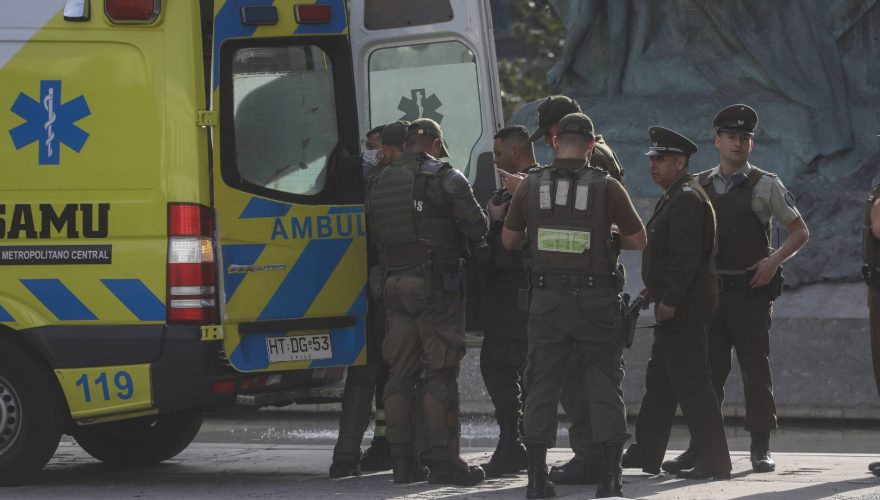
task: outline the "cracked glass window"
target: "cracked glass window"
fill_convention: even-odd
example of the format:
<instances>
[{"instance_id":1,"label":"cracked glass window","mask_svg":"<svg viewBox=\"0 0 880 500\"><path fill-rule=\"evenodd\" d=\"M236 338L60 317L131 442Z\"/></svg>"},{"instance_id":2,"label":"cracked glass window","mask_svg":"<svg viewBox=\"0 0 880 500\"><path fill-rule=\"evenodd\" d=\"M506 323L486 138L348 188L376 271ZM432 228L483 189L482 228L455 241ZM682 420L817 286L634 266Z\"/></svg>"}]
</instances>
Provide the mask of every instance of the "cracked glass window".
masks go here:
<instances>
[{"instance_id":1,"label":"cracked glass window","mask_svg":"<svg viewBox=\"0 0 880 500\"><path fill-rule=\"evenodd\" d=\"M236 51L233 57L234 126L236 163L239 173L244 180L261 187L299 195L312 195L320 193L324 188L328 159L338 142L337 119L331 61L327 54L317 46L301 46L247 48Z\"/></svg>"},{"instance_id":2,"label":"cracked glass window","mask_svg":"<svg viewBox=\"0 0 880 500\"><path fill-rule=\"evenodd\" d=\"M482 133L482 126L476 60L474 53L464 44L458 41L439 42L378 49L372 52L369 61L370 120L372 127L398 120L411 121L418 118L430 118L440 123L449 154L449 162L467 175L472 151L476 145Z\"/></svg>"}]
</instances>

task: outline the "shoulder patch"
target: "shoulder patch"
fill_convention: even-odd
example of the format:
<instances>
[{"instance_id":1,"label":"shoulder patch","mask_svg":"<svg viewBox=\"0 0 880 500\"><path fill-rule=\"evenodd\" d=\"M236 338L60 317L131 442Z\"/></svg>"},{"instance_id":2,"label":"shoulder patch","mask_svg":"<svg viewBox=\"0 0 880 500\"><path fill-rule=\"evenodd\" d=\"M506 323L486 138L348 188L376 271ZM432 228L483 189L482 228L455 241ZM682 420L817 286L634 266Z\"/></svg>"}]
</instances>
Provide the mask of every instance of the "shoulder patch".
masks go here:
<instances>
[{"instance_id":1,"label":"shoulder patch","mask_svg":"<svg viewBox=\"0 0 880 500\"><path fill-rule=\"evenodd\" d=\"M692 192L694 191L692 187L686 184L682 186L682 191L687 192Z\"/></svg>"},{"instance_id":2,"label":"shoulder patch","mask_svg":"<svg viewBox=\"0 0 880 500\"><path fill-rule=\"evenodd\" d=\"M784 198L788 206L793 209L796 209L795 203L796 201L795 197L791 192L786 190Z\"/></svg>"}]
</instances>

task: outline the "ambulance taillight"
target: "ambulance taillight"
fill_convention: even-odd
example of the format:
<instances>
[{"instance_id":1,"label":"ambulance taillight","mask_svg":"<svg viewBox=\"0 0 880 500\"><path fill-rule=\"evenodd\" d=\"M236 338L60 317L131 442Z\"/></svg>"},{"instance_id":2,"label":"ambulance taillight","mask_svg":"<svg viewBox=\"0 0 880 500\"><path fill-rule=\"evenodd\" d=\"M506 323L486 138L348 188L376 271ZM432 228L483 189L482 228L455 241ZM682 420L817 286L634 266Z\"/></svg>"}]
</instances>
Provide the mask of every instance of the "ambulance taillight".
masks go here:
<instances>
[{"instance_id":1,"label":"ambulance taillight","mask_svg":"<svg viewBox=\"0 0 880 500\"><path fill-rule=\"evenodd\" d=\"M116 23L128 24L133 23L141 23L145 24L152 23L159 15L161 8L161 0L105 0L105 13L107 17L111 22Z\"/></svg>"},{"instance_id":2,"label":"ambulance taillight","mask_svg":"<svg viewBox=\"0 0 880 500\"><path fill-rule=\"evenodd\" d=\"M172 203L168 206L167 312L168 323L187 323L210 324L217 323L218 319L216 262L213 238L214 226L211 208L196 204Z\"/></svg>"}]
</instances>

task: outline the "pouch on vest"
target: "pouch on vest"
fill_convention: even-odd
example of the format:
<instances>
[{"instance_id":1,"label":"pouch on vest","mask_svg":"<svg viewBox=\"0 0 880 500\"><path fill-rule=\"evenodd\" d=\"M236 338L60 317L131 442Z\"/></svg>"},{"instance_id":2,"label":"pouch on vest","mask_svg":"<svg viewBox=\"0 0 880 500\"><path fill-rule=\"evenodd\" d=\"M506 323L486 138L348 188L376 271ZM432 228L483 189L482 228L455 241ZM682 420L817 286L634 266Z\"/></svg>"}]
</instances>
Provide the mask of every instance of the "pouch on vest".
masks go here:
<instances>
[{"instance_id":1,"label":"pouch on vest","mask_svg":"<svg viewBox=\"0 0 880 500\"><path fill-rule=\"evenodd\" d=\"M438 290L461 293L466 290L467 274L466 267L460 259L456 264L434 265L434 283Z\"/></svg>"}]
</instances>

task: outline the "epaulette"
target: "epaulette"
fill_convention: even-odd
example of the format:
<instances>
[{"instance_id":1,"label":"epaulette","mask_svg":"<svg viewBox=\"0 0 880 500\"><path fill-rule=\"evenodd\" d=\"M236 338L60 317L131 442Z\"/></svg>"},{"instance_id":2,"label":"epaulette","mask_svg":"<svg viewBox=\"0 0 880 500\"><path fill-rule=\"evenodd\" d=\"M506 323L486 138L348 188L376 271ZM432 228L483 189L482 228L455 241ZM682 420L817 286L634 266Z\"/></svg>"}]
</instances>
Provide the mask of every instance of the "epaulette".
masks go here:
<instances>
[{"instance_id":1,"label":"epaulette","mask_svg":"<svg viewBox=\"0 0 880 500\"><path fill-rule=\"evenodd\" d=\"M451 167L451 165L447 163L433 158L429 156L420 163L420 168L423 173L432 174L436 174L446 167Z\"/></svg>"}]
</instances>

